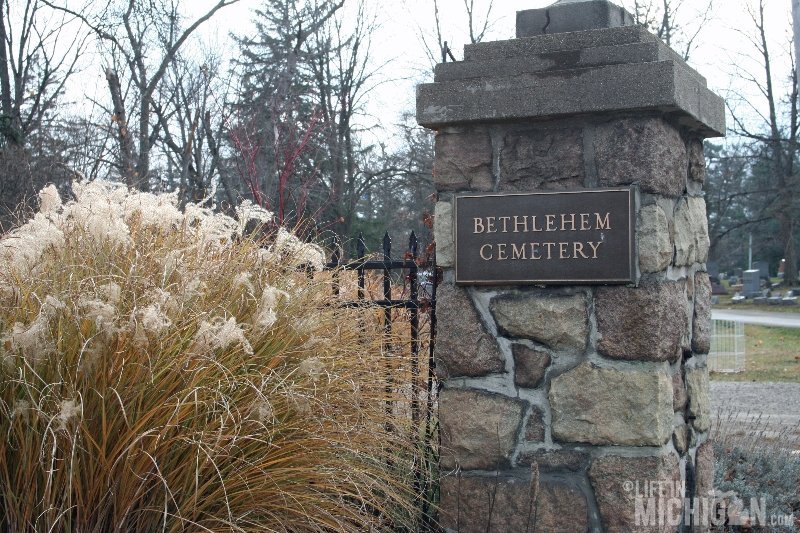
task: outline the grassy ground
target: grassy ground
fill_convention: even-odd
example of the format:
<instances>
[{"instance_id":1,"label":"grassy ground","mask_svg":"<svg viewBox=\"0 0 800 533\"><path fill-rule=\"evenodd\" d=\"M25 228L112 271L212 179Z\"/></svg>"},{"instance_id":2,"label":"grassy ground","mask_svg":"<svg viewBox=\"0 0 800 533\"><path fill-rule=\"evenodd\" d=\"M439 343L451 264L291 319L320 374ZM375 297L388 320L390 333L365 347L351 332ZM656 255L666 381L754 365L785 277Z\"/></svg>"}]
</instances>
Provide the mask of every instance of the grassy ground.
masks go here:
<instances>
[{"instance_id":1,"label":"grassy ground","mask_svg":"<svg viewBox=\"0 0 800 533\"><path fill-rule=\"evenodd\" d=\"M761 304L757 305L752 303L752 300L748 300L735 304L732 303L732 298L736 292L731 286L728 280L724 280L720 283L729 291L729 295L719 295L719 303L713 307L723 309L740 309L755 310L775 312L783 312L800 313L800 305L777 305ZM790 287L778 286L773 289L772 295L781 295L789 289L796 289L799 287ZM772 285L776 285L781 281L780 278L771 278Z\"/></svg>"},{"instance_id":2,"label":"grassy ground","mask_svg":"<svg viewBox=\"0 0 800 533\"><path fill-rule=\"evenodd\" d=\"M746 347L746 371L738 373L713 373L711 377L715 380L736 381L793 382L800 382L800 328L785 328L745 325Z\"/></svg>"}]
</instances>

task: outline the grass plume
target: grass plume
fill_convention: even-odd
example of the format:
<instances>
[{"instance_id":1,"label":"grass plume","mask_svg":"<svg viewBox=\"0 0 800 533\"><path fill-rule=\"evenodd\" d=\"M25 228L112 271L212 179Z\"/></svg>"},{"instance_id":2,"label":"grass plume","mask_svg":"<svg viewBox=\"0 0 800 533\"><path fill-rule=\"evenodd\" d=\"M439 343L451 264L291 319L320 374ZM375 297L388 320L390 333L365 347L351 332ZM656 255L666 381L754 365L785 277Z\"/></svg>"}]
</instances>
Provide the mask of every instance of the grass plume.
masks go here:
<instances>
[{"instance_id":1,"label":"grass plume","mask_svg":"<svg viewBox=\"0 0 800 533\"><path fill-rule=\"evenodd\" d=\"M42 208L32 221L0 239L0 432L0 529L14 531L354 531L414 528L414 497L409 487L415 448L405 416L387 422L386 366L380 355L380 335L365 330L372 322L357 319L373 311L333 307L327 282L310 279L298 266L320 267L324 259L319 249L280 229L269 239L270 245L241 236L244 223L191 204L181 211L172 197L130 192L94 182L76 188L77 200L63 205L49 188L42 193ZM270 218L261 211L251 218Z\"/></svg>"}]
</instances>

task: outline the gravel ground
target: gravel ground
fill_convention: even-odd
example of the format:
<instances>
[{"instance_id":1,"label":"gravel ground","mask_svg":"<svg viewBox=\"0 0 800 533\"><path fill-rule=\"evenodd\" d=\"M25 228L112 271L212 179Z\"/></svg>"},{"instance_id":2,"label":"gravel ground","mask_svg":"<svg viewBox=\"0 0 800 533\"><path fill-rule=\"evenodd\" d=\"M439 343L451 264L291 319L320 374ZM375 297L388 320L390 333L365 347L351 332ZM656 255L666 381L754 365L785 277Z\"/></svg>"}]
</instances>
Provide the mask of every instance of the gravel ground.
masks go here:
<instances>
[{"instance_id":1,"label":"gravel ground","mask_svg":"<svg viewBox=\"0 0 800 533\"><path fill-rule=\"evenodd\" d=\"M716 419L718 415L723 420L728 420L732 414L737 423L746 425L746 421L751 420L756 416L761 415L760 425L765 426L776 433L782 429L787 430L794 436L800 438L800 383L733 382L719 381L711 381L711 394L712 418Z\"/></svg>"}]
</instances>

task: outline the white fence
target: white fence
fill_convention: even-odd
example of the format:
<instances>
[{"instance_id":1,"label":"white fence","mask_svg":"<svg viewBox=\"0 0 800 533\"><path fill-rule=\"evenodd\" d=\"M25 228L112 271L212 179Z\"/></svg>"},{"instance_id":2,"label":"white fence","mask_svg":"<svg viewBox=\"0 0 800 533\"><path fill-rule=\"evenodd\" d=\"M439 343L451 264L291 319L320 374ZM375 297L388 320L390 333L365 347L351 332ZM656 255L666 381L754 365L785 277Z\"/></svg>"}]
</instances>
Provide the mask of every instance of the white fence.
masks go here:
<instances>
[{"instance_id":1,"label":"white fence","mask_svg":"<svg viewBox=\"0 0 800 533\"><path fill-rule=\"evenodd\" d=\"M712 320L711 345L708 357L708 367L711 372L740 372L745 370L745 336L743 323L729 320Z\"/></svg>"}]
</instances>

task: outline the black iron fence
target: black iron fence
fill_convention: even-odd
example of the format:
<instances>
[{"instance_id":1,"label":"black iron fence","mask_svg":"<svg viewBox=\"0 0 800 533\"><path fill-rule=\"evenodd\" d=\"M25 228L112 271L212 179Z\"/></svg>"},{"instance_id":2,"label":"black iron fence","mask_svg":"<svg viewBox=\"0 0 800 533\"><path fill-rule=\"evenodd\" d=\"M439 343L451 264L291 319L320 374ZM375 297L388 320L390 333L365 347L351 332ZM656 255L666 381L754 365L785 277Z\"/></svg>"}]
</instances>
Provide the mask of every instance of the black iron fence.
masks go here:
<instances>
[{"instance_id":1,"label":"black iron fence","mask_svg":"<svg viewBox=\"0 0 800 533\"><path fill-rule=\"evenodd\" d=\"M434 481L438 455L436 419L433 415L438 389L435 381L433 356L436 326L436 287L439 275L435 262L435 251L420 254L418 237L411 231L406 252L399 258L392 258L392 244L388 231L383 237L381 253L369 254L362 233L356 238L354 259L345 261L340 239L335 238L332 257L325 269L333 271L333 291L340 298L341 276L353 270L357 277L356 299L339 301L339 305L350 307L368 306L382 308L383 352L387 358L410 356L411 377L409 409L413 431L418 441L419 453L414 463L413 480L415 493L419 495L423 521L428 526L432 525L433 504L437 498L437 485ZM410 327L409 349L398 349L393 334L393 315L398 310L405 310ZM394 410L393 390L408 384L397 382L391 370L391 361L387 361L390 370L387 374L387 431L393 430L388 425ZM381 272L379 298L367 295L367 275L369 271Z\"/></svg>"}]
</instances>

